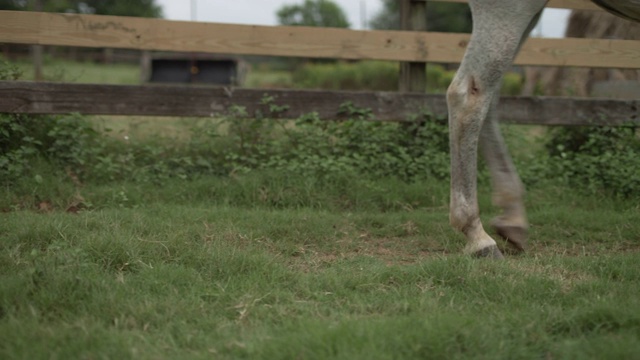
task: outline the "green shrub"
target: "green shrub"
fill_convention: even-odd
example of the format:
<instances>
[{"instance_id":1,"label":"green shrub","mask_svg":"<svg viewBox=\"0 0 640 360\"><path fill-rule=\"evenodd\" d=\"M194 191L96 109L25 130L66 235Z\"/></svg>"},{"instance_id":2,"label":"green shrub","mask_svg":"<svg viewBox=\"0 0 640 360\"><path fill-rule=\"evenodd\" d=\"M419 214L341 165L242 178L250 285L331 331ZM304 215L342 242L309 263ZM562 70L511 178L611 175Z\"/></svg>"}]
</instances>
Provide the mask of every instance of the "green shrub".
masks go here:
<instances>
[{"instance_id":1,"label":"green shrub","mask_svg":"<svg viewBox=\"0 0 640 360\"><path fill-rule=\"evenodd\" d=\"M0 178L5 182L9 182L14 181L24 175L28 166L28 158L36 151L37 141L30 136L27 128L18 121L12 121L12 119L17 119L19 116L12 116L0 115Z\"/></svg>"},{"instance_id":2,"label":"green shrub","mask_svg":"<svg viewBox=\"0 0 640 360\"><path fill-rule=\"evenodd\" d=\"M339 122L323 122L312 116L298 120L295 126L279 144L275 154L262 166L325 179L342 174L372 178L394 177L407 181L423 178L444 179L448 174L448 140L446 121L425 116L424 121L406 124L365 121L356 119Z\"/></svg>"},{"instance_id":3,"label":"green shrub","mask_svg":"<svg viewBox=\"0 0 640 360\"><path fill-rule=\"evenodd\" d=\"M76 115L39 117L16 115L0 116L0 173L4 183L13 183L22 177L41 175L39 169L28 166L36 161L45 162L48 174L54 168L58 176L70 176L76 181L98 183L124 181L160 183L169 178L191 178L204 175L224 176L255 171L276 171L317 178L321 181L329 181L332 177L349 175L370 178L392 177L408 181L424 178L444 179L448 173L447 121L424 114L414 122L407 124L365 121L371 112L345 104L344 110L351 119L343 121L320 121L314 113L303 117L294 122L267 118L249 119L241 108L233 116L220 122L208 122L193 128L191 138L187 142L170 143L164 138L150 138L140 142L116 139L97 132L87 119ZM282 110L272 105L272 112ZM224 134L219 128L222 124L226 130Z\"/></svg>"},{"instance_id":4,"label":"green shrub","mask_svg":"<svg viewBox=\"0 0 640 360\"><path fill-rule=\"evenodd\" d=\"M21 78L23 74L20 68L10 63L3 59L2 55L0 55L0 80L17 80Z\"/></svg>"},{"instance_id":5,"label":"green shrub","mask_svg":"<svg viewBox=\"0 0 640 360\"><path fill-rule=\"evenodd\" d=\"M95 161L104 150L105 138L97 132L93 128L85 119L78 115L58 116L37 116L2 114L0 118L0 175L4 182L12 182L23 176L31 175L36 170L29 166L31 162L43 159L56 165L60 169L78 176L93 172L97 164Z\"/></svg>"},{"instance_id":6,"label":"green shrub","mask_svg":"<svg viewBox=\"0 0 640 360\"><path fill-rule=\"evenodd\" d=\"M640 140L635 126L623 126L621 127L560 127L552 129L546 147L549 157L547 169L549 176L561 177L567 184L595 192L603 191L622 197L640 196Z\"/></svg>"},{"instance_id":7,"label":"green shrub","mask_svg":"<svg viewBox=\"0 0 640 360\"><path fill-rule=\"evenodd\" d=\"M72 172L79 174L89 165L93 166L91 159L101 152L100 147L102 136L96 132L88 122L78 115L56 116L35 116L15 114L0 114L0 181L5 184L14 182L22 177L31 175L40 176L32 165L36 162L44 159ZM0 80L16 80L20 78L21 72L18 68L2 60L0 64Z\"/></svg>"},{"instance_id":8,"label":"green shrub","mask_svg":"<svg viewBox=\"0 0 640 360\"><path fill-rule=\"evenodd\" d=\"M225 160L218 164L221 172L237 174L250 172L255 170L284 172L316 178L323 181L339 175L362 176L368 178L393 177L409 181L427 177L442 179L448 175L448 128L444 119L438 119L429 114L423 114L410 124L404 124L369 121L370 111L357 108L350 104L343 104L342 110L349 119L344 121L323 121L314 113L303 116L294 122L266 118L250 119L239 108L228 127L228 133L222 139L217 132L210 133L218 143L224 144L214 157L221 157ZM203 138L198 143L207 142Z\"/></svg>"}]
</instances>

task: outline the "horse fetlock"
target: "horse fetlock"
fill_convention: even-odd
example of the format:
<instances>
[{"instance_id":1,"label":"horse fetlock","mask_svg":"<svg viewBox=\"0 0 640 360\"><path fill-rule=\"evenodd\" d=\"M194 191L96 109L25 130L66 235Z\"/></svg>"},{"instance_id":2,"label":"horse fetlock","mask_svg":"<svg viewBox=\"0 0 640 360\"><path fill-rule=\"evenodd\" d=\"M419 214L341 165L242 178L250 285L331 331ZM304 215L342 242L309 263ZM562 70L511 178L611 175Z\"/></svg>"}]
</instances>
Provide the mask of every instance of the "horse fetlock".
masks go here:
<instances>
[{"instance_id":1,"label":"horse fetlock","mask_svg":"<svg viewBox=\"0 0 640 360\"><path fill-rule=\"evenodd\" d=\"M460 206L456 207L452 206L450 211L449 218L451 226L460 231L464 233L465 235L475 227L479 224L478 216L477 211L474 212L466 207Z\"/></svg>"}]
</instances>

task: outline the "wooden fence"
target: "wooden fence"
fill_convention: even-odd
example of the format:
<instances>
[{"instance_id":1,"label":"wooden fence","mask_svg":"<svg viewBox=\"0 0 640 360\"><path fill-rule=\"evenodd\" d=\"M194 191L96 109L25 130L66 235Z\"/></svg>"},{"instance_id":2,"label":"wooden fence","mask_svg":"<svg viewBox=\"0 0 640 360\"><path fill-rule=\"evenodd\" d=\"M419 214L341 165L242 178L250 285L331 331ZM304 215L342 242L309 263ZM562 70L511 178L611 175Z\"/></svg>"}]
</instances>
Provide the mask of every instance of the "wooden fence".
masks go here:
<instances>
[{"instance_id":1,"label":"wooden fence","mask_svg":"<svg viewBox=\"0 0 640 360\"><path fill-rule=\"evenodd\" d=\"M0 43L7 43L226 54L325 58L359 60L366 59L398 61L419 66L427 62L459 63L469 39L469 34L449 34L418 31L359 31L342 29L219 24L108 16L0 11ZM232 89L186 87L182 86L128 86L19 82L0 82L0 112L40 114L77 112L85 114L180 116L210 116L223 115L234 105L243 106L251 111L259 109L261 100L267 92L276 102L289 108L282 116L293 117L316 110L323 119L339 118L339 105L350 100L355 106L371 108L377 120L406 120L408 115L426 108L435 113L446 113L444 96L419 93L402 93ZM507 97L502 100L502 119L516 123L565 125L578 124L609 124L640 123L640 100L612 100L530 97ZM532 39L525 43L515 63L522 65L640 68L640 41L605 39ZM590 2L579 0L552 0L549 6L576 9L594 9ZM426 0L406 0L413 6L418 6ZM464 0L445 0L449 2L464 2Z\"/></svg>"}]
</instances>

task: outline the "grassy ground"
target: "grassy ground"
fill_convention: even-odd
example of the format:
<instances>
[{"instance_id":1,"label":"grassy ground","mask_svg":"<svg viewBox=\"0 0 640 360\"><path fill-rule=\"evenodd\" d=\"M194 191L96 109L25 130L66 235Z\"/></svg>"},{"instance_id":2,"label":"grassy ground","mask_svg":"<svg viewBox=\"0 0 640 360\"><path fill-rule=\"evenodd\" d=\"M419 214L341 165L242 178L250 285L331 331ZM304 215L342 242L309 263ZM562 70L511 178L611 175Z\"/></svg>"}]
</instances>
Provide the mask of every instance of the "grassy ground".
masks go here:
<instances>
[{"instance_id":1,"label":"grassy ground","mask_svg":"<svg viewBox=\"0 0 640 360\"><path fill-rule=\"evenodd\" d=\"M141 80L140 67L134 64L103 64L91 62L75 62L53 59L48 59L44 62L43 71L45 80L50 81L61 81L75 83L121 84L140 84ZM259 68L248 72L247 77L243 86L251 88L271 88L292 87L291 73L286 71L273 71ZM22 73L21 79L26 80L34 80L34 68L30 61L24 60L12 62Z\"/></svg>"},{"instance_id":2,"label":"grassy ground","mask_svg":"<svg viewBox=\"0 0 640 360\"><path fill-rule=\"evenodd\" d=\"M140 70L139 66L130 64L110 64L108 65L90 62L74 62L52 59L48 59L44 62L43 71L44 77L46 81L61 81L73 83L125 84L140 84ZM16 66L21 70L23 75L20 79L27 80L34 80L34 71L32 63L28 61L20 61L11 63Z\"/></svg>"},{"instance_id":3,"label":"grassy ground","mask_svg":"<svg viewBox=\"0 0 640 360\"><path fill-rule=\"evenodd\" d=\"M334 179L320 184L315 179L257 173L219 178L172 179L156 183L74 183L73 177L61 179L42 176L0 190L0 359L130 358L143 359L205 358L298 359L484 358L491 359L631 359L640 355L640 228L638 203L603 196L586 197L575 190L540 182L530 187L527 202L531 225L531 246L528 254L501 262L475 260L459 255L465 240L448 226L448 185L445 181L406 183L394 180ZM185 119L134 119L109 117L93 119L98 128L111 128L114 135L136 141L152 133L180 141L192 121ZM540 134L540 127L507 127L507 134L517 160L525 162L530 150L540 144L530 140ZM481 188L480 201L485 224L496 213L485 186Z\"/></svg>"},{"instance_id":4,"label":"grassy ground","mask_svg":"<svg viewBox=\"0 0 640 360\"><path fill-rule=\"evenodd\" d=\"M471 358L635 358L640 352L640 270L638 209L636 204L576 196L566 189L537 189L530 196L529 207L532 226L532 249L527 255L498 262L472 260L458 254L464 242L447 224L446 184L413 184L380 183L368 190L308 194L324 201L315 206L277 205L278 183L267 187L259 181L202 179L197 181L169 183L155 187L136 185L86 187L80 191L86 202L95 201L94 209L71 214L55 203L38 211L14 211L2 214L0 241L0 358L300 358L304 359ZM480 195L483 209L490 208L488 194ZM418 198L423 206L412 206L410 198ZM301 199L301 194L281 195Z\"/></svg>"}]
</instances>

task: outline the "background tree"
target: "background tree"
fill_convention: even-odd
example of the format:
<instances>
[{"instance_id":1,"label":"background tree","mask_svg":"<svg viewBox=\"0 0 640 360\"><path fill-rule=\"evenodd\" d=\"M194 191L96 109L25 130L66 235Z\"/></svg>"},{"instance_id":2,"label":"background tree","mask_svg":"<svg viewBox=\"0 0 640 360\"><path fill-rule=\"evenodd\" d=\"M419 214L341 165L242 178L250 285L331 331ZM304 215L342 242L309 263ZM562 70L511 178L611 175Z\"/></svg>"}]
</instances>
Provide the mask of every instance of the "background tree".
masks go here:
<instances>
[{"instance_id":1,"label":"background tree","mask_svg":"<svg viewBox=\"0 0 640 360\"><path fill-rule=\"evenodd\" d=\"M160 6L155 4L155 0L138 0L134 1L122 0L87 0L81 1L76 0L70 1L74 7L72 8L78 12L98 14L120 16L130 16L156 18L162 17L162 10Z\"/></svg>"},{"instance_id":2,"label":"background tree","mask_svg":"<svg viewBox=\"0 0 640 360\"><path fill-rule=\"evenodd\" d=\"M290 26L306 26L325 27L348 28L350 27L346 14L342 8L331 0L305 0L302 5L286 5L280 8L277 12L278 24Z\"/></svg>"},{"instance_id":3,"label":"background tree","mask_svg":"<svg viewBox=\"0 0 640 360\"><path fill-rule=\"evenodd\" d=\"M156 0L138 0L134 1L126 0L42 0L43 10L49 12L62 12L124 16L149 17L162 17L162 8L154 2ZM33 10L34 0L0 0L0 10Z\"/></svg>"},{"instance_id":4,"label":"background tree","mask_svg":"<svg viewBox=\"0 0 640 360\"><path fill-rule=\"evenodd\" d=\"M471 16L471 12L467 4L429 2L427 14L427 31L466 33L470 33L472 25ZM384 30L395 30L400 28L400 14L399 1L395 0L383 0L383 9L371 19L370 24L373 29Z\"/></svg>"},{"instance_id":5,"label":"background tree","mask_svg":"<svg viewBox=\"0 0 640 360\"><path fill-rule=\"evenodd\" d=\"M0 0L0 10L22 10L25 5L26 5L26 1L14 0Z\"/></svg>"},{"instance_id":6,"label":"background tree","mask_svg":"<svg viewBox=\"0 0 640 360\"><path fill-rule=\"evenodd\" d=\"M162 8L157 4L155 0L137 0L135 1L125 0L15 0L0 0L0 10L14 10L31 11L35 10L36 2L40 7L37 11L69 13L92 14L122 16L149 17L152 18L162 17ZM31 49L35 66L35 79L40 78L42 58L41 52L42 47L34 45ZM103 61L109 63L113 61L113 49L103 49ZM70 57L76 59L79 52L84 51L89 52L93 50L79 50L76 48L70 48ZM6 45L2 47L2 52L6 58L11 51L11 46Z\"/></svg>"}]
</instances>

